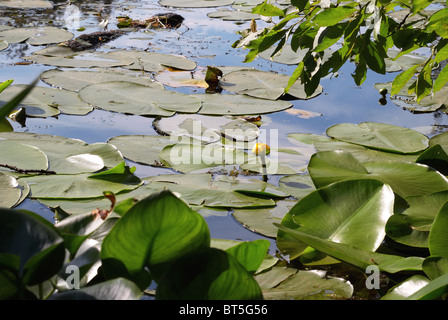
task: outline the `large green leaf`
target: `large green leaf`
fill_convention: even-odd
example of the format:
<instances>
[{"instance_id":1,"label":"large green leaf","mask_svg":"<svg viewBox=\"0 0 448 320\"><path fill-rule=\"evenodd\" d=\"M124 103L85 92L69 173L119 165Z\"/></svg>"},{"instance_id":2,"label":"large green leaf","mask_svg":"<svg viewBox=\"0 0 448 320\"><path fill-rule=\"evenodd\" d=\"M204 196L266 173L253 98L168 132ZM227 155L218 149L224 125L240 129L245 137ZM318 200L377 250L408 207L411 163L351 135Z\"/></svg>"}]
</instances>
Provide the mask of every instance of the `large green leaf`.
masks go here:
<instances>
[{"instance_id":1,"label":"large green leaf","mask_svg":"<svg viewBox=\"0 0 448 320\"><path fill-rule=\"evenodd\" d=\"M32 285L40 283L48 279L59 271L64 261L65 255L64 243L62 238L52 224L36 214L30 212L14 211L0 208L0 233L1 237L0 246L0 263L3 275L9 273L14 281L13 287L1 290L2 298L23 298L25 285ZM6 290L10 296L4 296Z\"/></svg>"},{"instance_id":2,"label":"large green leaf","mask_svg":"<svg viewBox=\"0 0 448 320\"><path fill-rule=\"evenodd\" d=\"M339 260L365 271L368 266L373 264L377 265L379 269L385 272L394 273L406 270L411 271L422 270L422 266L423 258L414 256L404 257L396 255L383 254L360 249L355 246L335 242L325 239L303 232L286 227L281 224L276 224L280 229L289 235L314 248Z\"/></svg>"},{"instance_id":3,"label":"large green leaf","mask_svg":"<svg viewBox=\"0 0 448 320\"><path fill-rule=\"evenodd\" d=\"M19 169L28 170L44 170L48 168L48 159L45 153L37 147L28 145L27 144L17 143L17 141L7 140L0 140L0 164L3 164L13 166ZM0 168L0 170L4 170L4 168Z\"/></svg>"},{"instance_id":4,"label":"large green leaf","mask_svg":"<svg viewBox=\"0 0 448 320\"><path fill-rule=\"evenodd\" d=\"M225 251L214 248L205 248L189 255L185 255L176 262L170 266L164 278L158 285L156 293L156 299L165 300L234 300L257 300L263 298L261 290L257 282L252 276L238 261L233 255Z\"/></svg>"},{"instance_id":5,"label":"large green leaf","mask_svg":"<svg viewBox=\"0 0 448 320\"><path fill-rule=\"evenodd\" d=\"M401 127L378 123L368 122L364 122L357 125L355 124L344 123L335 125L327 129L327 135L336 139L343 141L357 144L372 148L391 152L406 153L415 153L423 150L428 147L428 138L417 131Z\"/></svg>"},{"instance_id":6,"label":"large green leaf","mask_svg":"<svg viewBox=\"0 0 448 320\"><path fill-rule=\"evenodd\" d=\"M352 180L339 182L317 190L304 197L291 209L289 213L301 232L308 233L334 242L352 245L364 250L374 251L379 247L385 236L384 227L388 219L393 213L394 195L392 189L379 181L369 180Z\"/></svg>"},{"instance_id":7,"label":"large green leaf","mask_svg":"<svg viewBox=\"0 0 448 320\"><path fill-rule=\"evenodd\" d=\"M169 191L162 191L153 194L134 205L115 225L108 235L103 240L101 251L101 258L107 274L117 272L113 268L114 264L110 261L118 261L123 265L131 277L142 273L147 266L150 270L153 278L159 281L169 266L182 256L188 255L200 249L209 247L210 237L207 225L201 216L190 208L187 204L180 200ZM143 283L138 279L139 284Z\"/></svg>"},{"instance_id":8,"label":"large green leaf","mask_svg":"<svg viewBox=\"0 0 448 320\"><path fill-rule=\"evenodd\" d=\"M426 195L446 190L448 189L448 179L438 172L427 166L421 164L396 161L373 161L362 164L349 153L344 151L330 151L318 152L312 156L308 167L311 177L316 187L322 187L334 182L343 180L360 179L377 179L391 186L394 192L404 198L412 196Z\"/></svg>"},{"instance_id":9,"label":"large green leaf","mask_svg":"<svg viewBox=\"0 0 448 320\"><path fill-rule=\"evenodd\" d=\"M253 274L258 270L266 255L270 245L270 241L261 239L260 240L248 241L242 242L226 250L229 253L234 256L241 265L245 267L248 272Z\"/></svg>"},{"instance_id":10,"label":"large green leaf","mask_svg":"<svg viewBox=\"0 0 448 320\"><path fill-rule=\"evenodd\" d=\"M407 298L428 284L430 281L429 279L421 275L414 275L401 283L395 286L387 292L387 294L381 297L381 300L402 300Z\"/></svg>"},{"instance_id":11,"label":"large green leaf","mask_svg":"<svg viewBox=\"0 0 448 320\"><path fill-rule=\"evenodd\" d=\"M448 202L446 202L440 210L435 218L434 222L430 230L428 242L431 255L443 257L448 259Z\"/></svg>"},{"instance_id":12,"label":"large green leaf","mask_svg":"<svg viewBox=\"0 0 448 320\"><path fill-rule=\"evenodd\" d=\"M124 278L117 278L96 284L76 290L67 291L54 294L48 299L53 300L139 300L142 295L142 291L137 287L135 283Z\"/></svg>"}]
</instances>

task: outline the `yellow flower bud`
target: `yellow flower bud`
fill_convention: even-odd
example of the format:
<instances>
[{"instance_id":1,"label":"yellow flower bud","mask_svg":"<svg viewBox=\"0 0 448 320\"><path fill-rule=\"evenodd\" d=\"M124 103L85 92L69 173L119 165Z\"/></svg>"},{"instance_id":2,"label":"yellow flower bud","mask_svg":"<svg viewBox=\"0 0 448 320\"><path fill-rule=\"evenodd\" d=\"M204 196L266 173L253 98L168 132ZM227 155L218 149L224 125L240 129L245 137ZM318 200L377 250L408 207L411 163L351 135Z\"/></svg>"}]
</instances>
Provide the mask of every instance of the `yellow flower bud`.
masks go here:
<instances>
[{"instance_id":1,"label":"yellow flower bud","mask_svg":"<svg viewBox=\"0 0 448 320\"><path fill-rule=\"evenodd\" d=\"M269 155L270 151L270 147L267 144L263 143L256 143L253 148L252 151L255 155L259 156L260 155Z\"/></svg>"}]
</instances>

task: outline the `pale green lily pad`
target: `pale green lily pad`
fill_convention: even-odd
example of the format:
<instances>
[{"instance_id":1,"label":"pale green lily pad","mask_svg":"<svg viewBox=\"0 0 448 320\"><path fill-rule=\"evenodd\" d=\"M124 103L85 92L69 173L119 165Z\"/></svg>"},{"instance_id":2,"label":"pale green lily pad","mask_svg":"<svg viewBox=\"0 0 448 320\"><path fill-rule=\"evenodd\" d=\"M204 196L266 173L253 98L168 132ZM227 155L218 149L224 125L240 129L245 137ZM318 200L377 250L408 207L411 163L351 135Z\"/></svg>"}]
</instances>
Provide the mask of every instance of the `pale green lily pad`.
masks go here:
<instances>
[{"instance_id":1,"label":"pale green lily pad","mask_svg":"<svg viewBox=\"0 0 448 320\"><path fill-rule=\"evenodd\" d=\"M9 47L9 43L7 41L3 40L1 40L0 43L0 51L7 49Z\"/></svg>"},{"instance_id":2,"label":"pale green lily pad","mask_svg":"<svg viewBox=\"0 0 448 320\"><path fill-rule=\"evenodd\" d=\"M10 208L17 204L20 199L22 195L22 191L17 181L14 177L1 173L0 174L0 207Z\"/></svg>"},{"instance_id":3,"label":"pale green lily pad","mask_svg":"<svg viewBox=\"0 0 448 320\"><path fill-rule=\"evenodd\" d=\"M399 57L400 58L395 58L399 52L397 51L389 50L388 53L389 58L385 58L386 68L386 72L391 72L404 71L414 66L415 65L419 65L425 62L427 58L423 56L415 54L406 54Z\"/></svg>"},{"instance_id":4,"label":"pale green lily pad","mask_svg":"<svg viewBox=\"0 0 448 320\"><path fill-rule=\"evenodd\" d=\"M144 186L156 191L165 188L170 190L191 205L200 205L208 207L215 207L222 208L226 207L235 208L258 207L272 207L276 205L273 199L280 199L289 196L277 187L259 180L251 179L243 179L220 176L214 178L209 174L190 174L186 175L180 174L164 175L151 177L144 179L148 184Z\"/></svg>"},{"instance_id":5,"label":"pale green lily pad","mask_svg":"<svg viewBox=\"0 0 448 320\"><path fill-rule=\"evenodd\" d=\"M53 8L53 4L49 1L43 0L8 0L6 1L1 1L0 3L0 7L5 7L21 9L35 9L42 8L49 9Z\"/></svg>"},{"instance_id":6,"label":"pale green lily pad","mask_svg":"<svg viewBox=\"0 0 448 320\"><path fill-rule=\"evenodd\" d=\"M116 147L122 153L124 157L135 162L140 163L157 166L160 166L159 153L164 147L176 143L166 136L150 135L127 135L123 136L119 136L109 139L108 142Z\"/></svg>"},{"instance_id":7,"label":"pale green lily pad","mask_svg":"<svg viewBox=\"0 0 448 320\"><path fill-rule=\"evenodd\" d=\"M280 74L256 70L242 70L228 73L220 79L220 86L225 90L242 95L246 95L263 99L276 100L284 95L284 91L288 84L290 76L284 74ZM305 92L304 86L297 82L289 89L288 94L298 99L310 99L320 94L323 90L321 86L318 87L313 95L308 98Z\"/></svg>"},{"instance_id":8,"label":"pale green lily pad","mask_svg":"<svg viewBox=\"0 0 448 320\"><path fill-rule=\"evenodd\" d=\"M187 2L186 1L176 0L160 0L159 3L162 6L172 7L183 8L203 8L214 7L225 6L230 5L234 3L234 0L191 0Z\"/></svg>"},{"instance_id":9,"label":"pale green lily pad","mask_svg":"<svg viewBox=\"0 0 448 320\"><path fill-rule=\"evenodd\" d=\"M272 55L276 49L276 46L274 46L260 53L259 52L259 57L267 60L271 60L275 62L284 64L289 65L296 65L302 62L308 50L303 49L299 49L296 51L293 50L290 45L286 45L272 57Z\"/></svg>"},{"instance_id":10,"label":"pale green lily pad","mask_svg":"<svg viewBox=\"0 0 448 320\"><path fill-rule=\"evenodd\" d=\"M295 148L273 148L271 147L269 155L265 157L266 167L267 174L272 175L286 175L299 173L303 173L306 169L307 164L309 160L310 155L303 154ZM260 173L262 173L262 165L261 158L257 157L256 163L243 164L240 166L242 169Z\"/></svg>"},{"instance_id":11,"label":"pale green lily pad","mask_svg":"<svg viewBox=\"0 0 448 320\"><path fill-rule=\"evenodd\" d=\"M344 123L335 125L327 129L327 135L339 140L356 144L375 149L384 150L384 151L402 153L416 153L427 148L429 139L424 135L414 130L410 129L386 124L369 122L364 122L357 125L356 124Z\"/></svg>"},{"instance_id":12,"label":"pale green lily pad","mask_svg":"<svg viewBox=\"0 0 448 320\"><path fill-rule=\"evenodd\" d=\"M124 162L109 170L114 172L107 175L103 172L95 174L88 173L68 175L63 174L25 177L19 178L30 186L31 190L30 197L34 199L39 198L45 199L46 198L53 199L57 198L68 199L85 199L103 197L104 192L109 192L118 193L135 189L142 183L140 179L134 175L130 169L125 166Z\"/></svg>"},{"instance_id":13,"label":"pale green lily pad","mask_svg":"<svg viewBox=\"0 0 448 320\"><path fill-rule=\"evenodd\" d=\"M251 12L247 12L235 10L221 9L223 10L216 10L218 11L208 13L207 16L210 18L217 18L221 19L225 21L249 21L253 19L258 19L261 17L257 14L252 14Z\"/></svg>"},{"instance_id":14,"label":"pale green lily pad","mask_svg":"<svg viewBox=\"0 0 448 320\"><path fill-rule=\"evenodd\" d=\"M87 85L101 82L122 81L133 82L158 89L164 89L163 85L147 77L141 77L126 73L109 70L99 69L86 71L62 70L54 69L46 71L41 74L41 78L44 82L57 87L73 91L78 91Z\"/></svg>"},{"instance_id":15,"label":"pale green lily pad","mask_svg":"<svg viewBox=\"0 0 448 320\"><path fill-rule=\"evenodd\" d=\"M256 115L281 111L285 110L293 106L292 104L286 101L273 101L262 99L253 98L248 96L241 95L221 94L196 94L194 96L202 100L203 104L202 108L200 109L198 113L206 115Z\"/></svg>"},{"instance_id":16,"label":"pale green lily pad","mask_svg":"<svg viewBox=\"0 0 448 320\"><path fill-rule=\"evenodd\" d=\"M86 115L94 109L91 106L81 100L76 93L69 91L55 88L45 87L34 87L30 93L21 102L19 106L25 108L27 116L34 117L48 117L57 115L61 113L75 115ZM4 101L8 101L21 91L26 88L26 85L12 85L5 90L0 97Z\"/></svg>"},{"instance_id":17,"label":"pale green lily pad","mask_svg":"<svg viewBox=\"0 0 448 320\"><path fill-rule=\"evenodd\" d=\"M280 178L279 183L279 187L286 192L290 193L294 197L297 199L300 199L307 195L311 192L315 190L315 188L311 178L308 174L299 174L295 175L288 175Z\"/></svg>"},{"instance_id":18,"label":"pale green lily pad","mask_svg":"<svg viewBox=\"0 0 448 320\"><path fill-rule=\"evenodd\" d=\"M42 45L58 43L69 40L73 38L73 34L71 32L55 27L36 27L16 28L0 31L0 40L6 41L10 43L20 43L25 41L31 45Z\"/></svg>"},{"instance_id":19,"label":"pale green lily pad","mask_svg":"<svg viewBox=\"0 0 448 320\"><path fill-rule=\"evenodd\" d=\"M169 118L163 118L153 123L154 126L158 131L172 136L189 137L200 140L207 143L220 141L222 136L235 140L235 148L238 141L253 141L259 134L259 128L253 123L243 119L233 119L233 117L222 117L206 116L198 114L192 115L179 114Z\"/></svg>"},{"instance_id":20,"label":"pale green lily pad","mask_svg":"<svg viewBox=\"0 0 448 320\"><path fill-rule=\"evenodd\" d=\"M144 71L151 72L157 72L166 69L167 67L182 70L194 70L197 66L196 62L187 58L183 56L158 53L154 52L120 50L118 51L114 51L110 53L112 56L124 59L125 60L129 59L133 62L126 66L127 69Z\"/></svg>"},{"instance_id":21,"label":"pale green lily pad","mask_svg":"<svg viewBox=\"0 0 448 320\"><path fill-rule=\"evenodd\" d=\"M35 52L32 55L23 57L23 59L36 63L61 67L86 68L97 67L103 67L101 68L124 66L132 64L134 62L132 58L110 52L99 52L91 51L73 52L70 48L62 46L54 46L45 48Z\"/></svg>"},{"instance_id":22,"label":"pale green lily pad","mask_svg":"<svg viewBox=\"0 0 448 320\"><path fill-rule=\"evenodd\" d=\"M231 165L234 166L238 166L247 163L255 164L257 159L254 155L247 153L243 150L225 146L219 143L211 143L203 146L200 141L195 141L192 143L178 143L166 147L160 152L159 157L161 161L165 163L165 165L177 171L185 173L204 170L211 168Z\"/></svg>"},{"instance_id":23,"label":"pale green lily pad","mask_svg":"<svg viewBox=\"0 0 448 320\"><path fill-rule=\"evenodd\" d=\"M0 140L0 164L4 164L16 167L16 168L24 170L46 170L48 167L48 159L45 153L40 150L39 148L25 144L19 143L17 141L9 140ZM0 170L10 170L3 167L0 167Z\"/></svg>"},{"instance_id":24,"label":"pale green lily pad","mask_svg":"<svg viewBox=\"0 0 448 320\"><path fill-rule=\"evenodd\" d=\"M193 96L176 92L151 88L134 82L113 81L89 85L83 88L79 91L79 95L85 102L106 110L128 114L144 115L151 116L172 116L176 112L196 113L201 107L201 101Z\"/></svg>"},{"instance_id":25,"label":"pale green lily pad","mask_svg":"<svg viewBox=\"0 0 448 320\"><path fill-rule=\"evenodd\" d=\"M48 157L49 165L48 169L61 174L73 174L85 172L94 172L104 168L109 168L114 167L123 161L122 155L115 146L105 143L98 143L88 144L84 141L51 135L45 135L29 133L11 132L12 133L1 132L0 137L10 141L37 147Z\"/></svg>"},{"instance_id":26,"label":"pale green lily pad","mask_svg":"<svg viewBox=\"0 0 448 320\"><path fill-rule=\"evenodd\" d=\"M252 231L271 238L276 238L278 229L273 223L280 223L284 216L297 202L296 200L281 200L276 202L276 206L272 208L241 209L234 209L232 213L236 220L246 228Z\"/></svg>"},{"instance_id":27,"label":"pale green lily pad","mask_svg":"<svg viewBox=\"0 0 448 320\"><path fill-rule=\"evenodd\" d=\"M267 300L333 300L348 299L352 297L354 290L353 285L348 281L342 278L327 276L325 270L299 270L292 268L274 267L269 271L255 276L255 278L260 285L263 293L263 298Z\"/></svg>"}]
</instances>

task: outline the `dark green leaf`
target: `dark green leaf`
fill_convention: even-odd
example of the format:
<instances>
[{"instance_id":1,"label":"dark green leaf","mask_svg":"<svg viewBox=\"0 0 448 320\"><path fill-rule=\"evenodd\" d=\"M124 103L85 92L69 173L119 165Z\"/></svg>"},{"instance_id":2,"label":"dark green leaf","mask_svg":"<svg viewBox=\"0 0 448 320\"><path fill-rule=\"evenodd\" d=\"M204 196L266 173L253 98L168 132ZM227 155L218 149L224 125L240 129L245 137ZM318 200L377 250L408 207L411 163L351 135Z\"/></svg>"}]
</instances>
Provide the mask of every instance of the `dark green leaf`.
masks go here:
<instances>
[{"instance_id":1,"label":"dark green leaf","mask_svg":"<svg viewBox=\"0 0 448 320\"><path fill-rule=\"evenodd\" d=\"M332 26L349 17L358 10L352 7L346 6L339 6L332 8L326 9L320 12L314 17L313 22L320 26L320 27L325 26Z\"/></svg>"}]
</instances>

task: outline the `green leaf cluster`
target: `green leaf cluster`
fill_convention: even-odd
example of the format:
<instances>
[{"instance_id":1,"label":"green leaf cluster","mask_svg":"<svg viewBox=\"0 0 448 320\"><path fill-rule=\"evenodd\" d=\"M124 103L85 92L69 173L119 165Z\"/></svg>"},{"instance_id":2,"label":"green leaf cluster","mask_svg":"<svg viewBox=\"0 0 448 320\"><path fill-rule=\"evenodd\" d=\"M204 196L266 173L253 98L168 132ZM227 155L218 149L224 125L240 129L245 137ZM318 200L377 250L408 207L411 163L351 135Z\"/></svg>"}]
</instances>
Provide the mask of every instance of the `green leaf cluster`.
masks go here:
<instances>
[{"instance_id":1,"label":"green leaf cluster","mask_svg":"<svg viewBox=\"0 0 448 320\"><path fill-rule=\"evenodd\" d=\"M395 60L420 48L427 48L430 52L424 61L416 64L398 74L392 84L392 94L396 94L408 83L408 93L413 95L418 103L429 95L438 92L448 81L448 69L444 68L448 50L447 23L448 8L433 10L427 7L434 1L409 1L339 1L330 3L319 1L291 1L293 6L282 10L266 0L254 8L252 12L272 17L278 17L278 21L260 30L248 30L241 33L242 38L234 43L233 47L246 47L249 51L244 62L253 61L257 56L269 49L271 58L289 46L302 58L291 76L289 86L285 89L286 93L295 81L300 81L304 86L309 97L317 90L322 78L335 73L348 62L354 63L355 67L352 76L356 84L360 85L365 81L369 69L380 74L386 74L388 61ZM391 49L399 49L399 54L390 54Z\"/></svg>"}]
</instances>

